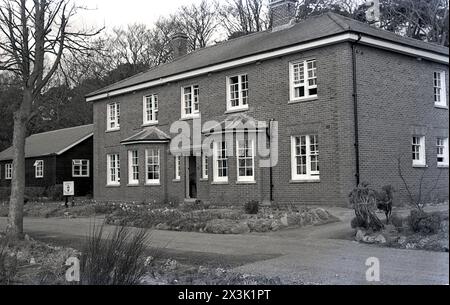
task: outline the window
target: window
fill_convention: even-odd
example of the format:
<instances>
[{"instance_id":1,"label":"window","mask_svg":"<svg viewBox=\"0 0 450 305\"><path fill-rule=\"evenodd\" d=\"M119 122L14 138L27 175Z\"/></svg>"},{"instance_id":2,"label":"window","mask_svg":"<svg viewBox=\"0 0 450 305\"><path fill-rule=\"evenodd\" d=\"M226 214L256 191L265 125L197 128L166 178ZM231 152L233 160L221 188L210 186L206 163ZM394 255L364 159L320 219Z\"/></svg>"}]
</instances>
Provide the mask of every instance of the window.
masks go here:
<instances>
[{"instance_id":1,"label":"window","mask_svg":"<svg viewBox=\"0 0 450 305\"><path fill-rule=\"evenodd\" d=\"M75 177L89 177L89 160L72 160L72 176Z\"/></svg>"},{"instance_id":2,"label":"window","mask_svg":"<svg viewBox=\"0 0 450 305\"><path fill-rule=\"evenodd\" d=\"M128 151L128 180L129 180L128 184L131 185L138 185L139 183L139 162L138 151L136 150L131 150L133 151Z\"/></svg>"},{"instance_id":3,"label":"window","mask_svg":"<svg viewBox=\"0 0 450 305\"><path fill-rule=\"evenodd\" d=\"M291 147L292 169L291 167L292 175L292 180L319 180L319 158L318 135L305 135L303 136L295 136L291 138Z\"/></svg>"},{"instance_id":4,"label":"window","mask_svg":"<svg viewBox=\"0 0 450 305\"><path fill-rule=\"evenodd\" d=\"M449 164L449 159L448 161L449 156L448 143L448 138L437 138L436 142L437 152L437 165L440 166L448 166Z\"/></svg>"},{"instance_id":5,"label":"window","mask_svg":"<svg viewBox=\"0 0 450 305\"><path fill-rule=\"evenodd\" d=\"M237 153L237 166L238 178L237 176L238 181L254 181L254 141L246 139L244 140L238 140L236 145Z\"/></svg>"},{"instance_id":6,"label":"window","mask_svg":"<svg viewBox=\"0 0 450 305\"><path fill-rule=\"evenodd\" d=\"M446 72L443 71L439 72L434 72L434 100L435 106L441 107L445 107L447 106L446 95L446 88L445 73Z\"/></svg>"},{"instance_id":7,"label":"window","mask_svg":"<svg viewBox=\"0 0 450 305\"><path fill-rule=\"evenodd\" d=\"M118 103L112 103L107 105L107 130L110 131L119 130L120 128L120 104Z\"/></svg>"},{"instance_id":8,"label":"window","mask_svg":"<svg viewBox=\"0 0 450 305\"><path fill-rule=\"evenodd\" d=\"M310 97L317 97L317 71L316 60L312 59L314 60L309 60L291 63L290 66L290 98L292 101Z\"/></svg>"},{"instance_id":9,"label":"window","mask_svg":"<svg viewBox=\"0 0 450 305\"><path fill-rule=\"evenodd\" d=\"M202 179L208 179L208 156L204 154L202 154Z\"/></svg>"},{"instance_id":10,"label":"window","mask_svg":"<svg viewBox=\"0 0 450 305\"><path fill-rule=\"evenodd\" d=\"M12 179L12 163L7 163L9 164L5 164L5 179L10 180Z\"/></svg>"},{"instance_id":11,"label":"window","mask_svg":"<svg viewBox=\"0 0 450 305\"><path fill-rule=\"evenodd\" d=\"M35 178L43 178L44 176L44 161L42 160L38 160L34 162L35 172Z\"/></svg>"},{"instance_id":12,"label":"window","mask_svg":"<svg viewBox=\"0 0 450 305\"><path fill-rule=\"evenodd\" d=\"M174 165L175 170L174 177L175 180L180 180L181 174L181 156L175 156L174 161Z\"/></svg>"},{"instance_id":13,"label":"window","mask_svg":"<svg viewBox=\"0 0 450 305\"><path fill-rule=\"evenodd\" d=\"M154 124L158 123L158 96L156 95L148 95L150 96L145 96L143 100L143 124Z\"/></svg>"},{"instance_id":14,"label":"window","mask_svg":"<svg viewBox=\"0 0 450 305\"><path fill-rule=\"evenodd\" d=\"M423 136L413 136L412 139L412 154L413 166L423 166L426 164L425 157L425 137Z\"/></svg>"},{"instance_id":15,"label":"window","mask_svg":"<svg viewBox=\"0 0 450 305\"><path fill-rule=\"evenodd\" d=\"M228 162L226 142L214 142L214 181L217 182L227 182L228 180Z\"/></svg>"},{"instance_id":16,"label":"window","mask_svg":"<svg viewBox=\"0 0 450 305\"><path fill-rule=\"evenodd\" d=\"M107 157L107 184L110 185L120 185L120 165L119 154L108 154Z\"/></svg>"},{"instance_id":17,"label":"window","mask_svg":"<svg viewBox=\"0 0 450 305\"><path fill-rule=\"evenodd\" d=\"M183 87L182 90L182 117L188 117L193 116L199 114L199 86L197 85L192 85L194 86Z\"/></svg>"},{"instance_id":18,"label":"window","mask_svg":"<svg viewBox=\"0 0 450 305\"><path fill-rule=\"evenodd\" d=\"M150 150L146 150L146 164L147 176L146 183L149 184L159 184L160 182L160 152L159 150L149 149Z\"/></svg>"},{"instance_id":19,"label":"window","mask_svg":"<svg viewBox=\"0 0 450 305\"><path fill-rule=\"evenodd\" d=\"M243 75L234 76L228 78L227 83L228 81L227 90L227 110L242 109L248 109L248 78L247 73Z\"/></svg>"}]
</instances>

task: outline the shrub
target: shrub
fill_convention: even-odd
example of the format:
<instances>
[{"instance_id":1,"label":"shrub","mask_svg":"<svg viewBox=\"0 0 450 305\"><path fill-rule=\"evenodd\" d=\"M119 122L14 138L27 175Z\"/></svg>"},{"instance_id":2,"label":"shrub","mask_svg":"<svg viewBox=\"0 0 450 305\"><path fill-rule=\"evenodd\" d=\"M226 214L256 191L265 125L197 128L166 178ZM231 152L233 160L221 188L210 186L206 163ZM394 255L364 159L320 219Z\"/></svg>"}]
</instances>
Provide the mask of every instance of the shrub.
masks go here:
<instances>
[{"instance_id":1,"label":"shrub","mask_svg":"<svg viewBox=\"0 0 450 305\"><path fill-rule=\"evenodd\" d=\"M104 239L104 225L97 229L95 226L88 237L82 253L80 265L81 277L81 284L90 285L134 285L139 284L146 271L145 260L145 245L148 235L146 230L141 230L133 234L125 227L116 227L113 232Z\"/></svg>"},{"instance_id":2,"label":"shrub","mask_svg":"<svg viewBox=\"0 0 450 305\"><path fill-rule=\"evenodd\" d=\"M429 214L422 211L416 210L412 210L408 219L409 226L414 232L418 232L426 234L433 234L438 232L440 227L441 219L440 215L437 213L433 213Z\"/></svg>"},{"instance_id":3,"label":"shrub","mask_svg":"<svg viewBox=\"0 0 450 305\"><path fill-rule=\"evenodd\" d=\"M41 187L26 187L25 190L25 196L26 200L37 201L43 197L44 197L45 193L45 188Z\"/></svg>"},{"instance_id":4,"label":"shrub","mask_svg":"<svg viewBox=\"0 0 450 305\"><path fill-rule=\"evenodd\" d=\"M46 193L47 197L48 197L55 201L61 201L64 199L63 192L63 185L59 184L55 185L54 185L47 188Z\"/></svg>"},{"instance_id":5,"label":"shrub","mask_svg":"<svg viewBox=\"0 0 450 305\"><path fill-rule=\"evenodd\" d=\"M393 225L397 228L402 228L403 226L403 218L401 217L397 214L393 214L390 218L390 220L392 224Z\"/></svg>"},{"instance_id":6,"label":"shrub","mask_svg":"<svg viewBox=\"0 0 450 305\"><path fill-rule=\"evenodd\" d=\"M351 224L351 228L355 229L358 228L364 228L365 226L365 222L360 219L361 218L355 217L353 219L352 217Z\"/></svg>"},{"instance_id":7,"label":"shrub","mask_svg":"<svg viewBox=\"0 0 450 305\"><path fill-rule=\"evenodd\" d=\"M244 209L247 214L257 214L259 209L259 202L254 200L250 201L249 201L244 205Z\"/></svg>"},{"instance_id":8,"label":"shrub","mask_svg":"<svg viewBox=\"0 0 450 305\"><path fill-rule=\"evenodd\" d=\"M382 223L375 213L376 207L376 192L370 188L368 183L363 182L354 189L352 191L349 195L349 202L351 206L355 211L356 218L358 218L358 223L361 224L363 228L378 231L384 227Z\"/></svg>"},{"instance_id":9,"label":"shrub","mask_svg":"<svg viewBox=\"0 0 450 305\"><path fill-rule=\"evenodd\" d=\"M18 268L18 264L17 255L12 255L14 256L9 255L8 249L10 242L9 237L0 237L0 285L7 285L12 283L17 273Z\"/></svg>"}]
</instances>

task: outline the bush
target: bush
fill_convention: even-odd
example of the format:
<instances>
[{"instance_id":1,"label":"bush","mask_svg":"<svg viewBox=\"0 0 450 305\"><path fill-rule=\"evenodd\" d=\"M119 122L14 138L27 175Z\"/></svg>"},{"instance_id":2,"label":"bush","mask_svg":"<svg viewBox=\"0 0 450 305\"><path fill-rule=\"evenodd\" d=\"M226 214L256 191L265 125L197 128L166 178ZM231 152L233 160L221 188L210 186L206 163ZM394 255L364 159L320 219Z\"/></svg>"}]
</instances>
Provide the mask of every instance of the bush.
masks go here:
<instances>
[{"instance_id":1,"label":"bush","mask_svg":"<svg viewBox=\"0 0 450 305\"><path fill-rule=\"evenodd\" d=\"M8 285L12 283L17 273L18 267L18 261L16 255L12 256L7 251L10 243L9 238L0 236L0 285Z\"/></svg>"},{"instance_id":2,"label":"bush","mask_svg":"<svg viewBox=\"0 0 450 305\"><path fill-rule=\"evenodd\" d=\"M377 216L375 211L377 207L376 206L377 199L376 198L376 192L370 188L368 183L362 182L358 187L354 188L349 195L349 202L351 206L355 211L356 218L358 218L358 224L362 224L359 226L367 229L371 229L374 231L378 231L385 227Z\"/></svg>"},{"instance_id":3,"label":"bush","mask_svg":"<svg viewBox=\"0 0 450 305\"><path fill-rule=\"evenodd\" d=\"M141 230L133 234L125 227L116 227L115 230L104 239L103 233L104 225L97 229L94 227L87 240L82 253L80 265L81 277L81 284L88 285L134 285L139 284L146 272L145 259L145 245L148 235L146 230Z\"/></svg>"},{"instance_id":4,"label":"bush","mask_svg":"<svg viewBox=\"0 0 450 305\"><path fill-rule=\"evenodd\" d=\"M390 218L390 222L397 228L402 228L403 226L403 218L401 217L397 214L393 214Z\"/></svg>"},{"instance_id":5,"label":"bush","mask_svg":"<svg viewBox=\"0 0 450 305\"><path fill-rule=\"evenodd\" d=\"M363 221L359 218L358 217L354 217L351 221L351 228L355 229L358 228L364 228L365 226L365 222Z\"/></svg>"},{"instance_id":6,"label":"bush","mask_svg":"<svg viewBox=\"0 0 450 305\"><path fill-rule=\"evenodd\" d=\"M61 201L64 199L63 192L63 185L59 184L55 185L54 185L47 188L46 193L47 197L48 197L55 201Z\"/></svg>"},{"instance_id":7,"label":"bush","mask_svg":"<svg viewBox=\"0 0 450 305\"><path fill-rule=\"evenodd\" d=\"M418 232L426 234L433 234L438 233L440 227L441 219L440 215L437 213L433 213L429 214L422 211L416 210L412 210L408 219L409 226L414 232L418 233Z\"/></svg>"},{"instance_id":8,"label":"bush","mask_svg":"<svg viewBox=\"0 0 450 305\"><path fill-rule=\"evenodd\" d=\"M37 201L43 197L44 197L45 193L45 188L41 187L26 187L25 190L25 196L26 200Z\"/></svg>"},{"instance_id":9,"label":"bush","mask_svg":"<svg viewBox=\"0 0 450 305\"><path fill-rule=\"evenodd\" d=\"M244 207L245 212L248 214L257 214L259 210L259 202L254 200L247 202Z\"/></svg>"}]
</instances>

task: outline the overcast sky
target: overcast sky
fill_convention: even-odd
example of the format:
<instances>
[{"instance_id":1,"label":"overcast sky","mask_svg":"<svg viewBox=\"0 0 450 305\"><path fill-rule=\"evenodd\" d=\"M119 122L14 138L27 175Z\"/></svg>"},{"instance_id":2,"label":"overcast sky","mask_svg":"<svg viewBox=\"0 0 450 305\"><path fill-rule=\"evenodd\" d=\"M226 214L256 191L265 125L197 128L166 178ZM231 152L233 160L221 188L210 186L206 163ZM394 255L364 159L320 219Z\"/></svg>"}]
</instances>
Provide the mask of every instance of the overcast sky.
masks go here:
<instances>
[{"instance_id":1,"label":"overcast sky","mask_svg":"<svg viewBox=\"0 0 450 305\"><path fill-rule=\"evenodd\" d=\"M176 11L177 7L193 3L198 3L202 0L75 0L77 4L90 9L91 10L80 10L77 21L80 25L92 27L93 26L100 27L104 25L108 30L116 26L124 26L128 24L136 22L151 25L161 16L166 16Z\"/></svg>"}]
</instances>

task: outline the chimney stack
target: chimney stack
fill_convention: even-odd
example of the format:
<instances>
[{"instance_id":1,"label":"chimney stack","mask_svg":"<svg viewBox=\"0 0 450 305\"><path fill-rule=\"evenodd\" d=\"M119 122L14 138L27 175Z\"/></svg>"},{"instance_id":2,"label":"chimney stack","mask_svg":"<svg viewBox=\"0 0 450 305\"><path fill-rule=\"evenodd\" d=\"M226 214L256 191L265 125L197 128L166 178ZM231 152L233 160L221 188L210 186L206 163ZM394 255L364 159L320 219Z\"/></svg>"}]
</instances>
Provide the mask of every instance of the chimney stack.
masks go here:
<instances>
[{"instance_id":1,"label":"chimney stack","mask_svg":"<svg viewBox=\"0 0 450 305\"><path fill-rule=\"evenodd\" d=\"M171 38L173 53L173 59L175 60L182 56L186 55L188 50L188 37L186 34L182 33L175 33Z\"/></svg>"},{"instance_id":2,"label":"chimney stack","mask_svg":"<svg viewBox=\"0 0 450 305\"><path fill-rule=\"evenodd\" d=\"M270 15L272 22L272 30L276 31L277 30L283 29L287 27L292 24L295 19L296 15L296 0L270 0L269 6L270 10Z\"/></svg>"}]
</instances>

